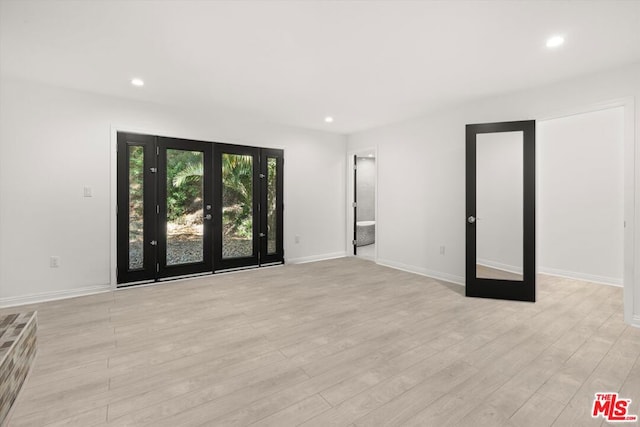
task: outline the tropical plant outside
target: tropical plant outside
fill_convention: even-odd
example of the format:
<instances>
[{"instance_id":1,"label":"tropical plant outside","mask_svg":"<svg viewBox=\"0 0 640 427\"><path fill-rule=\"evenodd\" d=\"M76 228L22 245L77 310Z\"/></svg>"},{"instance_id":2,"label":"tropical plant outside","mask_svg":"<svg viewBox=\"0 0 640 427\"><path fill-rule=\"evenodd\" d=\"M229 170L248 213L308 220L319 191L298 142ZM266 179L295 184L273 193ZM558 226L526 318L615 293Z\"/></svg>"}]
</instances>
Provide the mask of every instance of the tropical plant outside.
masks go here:
<instances>
[{"instance_id":1,"label":"tropical plant outside","mask_svg":"<svg viewBox=\"0 0 640 427\"><path fill-rule=\"evenodd\" d=\"M166 185L167 229L167 256L175 259L176 263L197 261L201 258L203 198L203 153L197 151L167 150L167 181ZM222 154L222 213L223 257L246 256L252 255L253 221L253 157L249 155ZM130 151L129 171L130 213L130 250L138 247L141 259L143 196L144 152L142 147L132 147ZM267 225L268 253L275 253L276 213L276 158L269 158L267 164ZM190 255L175 252L188 251ZM190 242L189 247L184 246Z\"/></svg>"}]
</instances>

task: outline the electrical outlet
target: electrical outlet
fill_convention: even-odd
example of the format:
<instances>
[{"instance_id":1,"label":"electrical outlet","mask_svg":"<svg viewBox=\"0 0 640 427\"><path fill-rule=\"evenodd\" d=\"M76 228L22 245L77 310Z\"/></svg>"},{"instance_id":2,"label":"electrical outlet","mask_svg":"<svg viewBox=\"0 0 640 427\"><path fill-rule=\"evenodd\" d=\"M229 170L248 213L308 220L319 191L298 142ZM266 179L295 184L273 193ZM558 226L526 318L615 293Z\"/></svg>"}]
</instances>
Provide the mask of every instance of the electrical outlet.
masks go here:
<instances>
[{"instance_id":1,"label":"electrical outlet","mask_svg":"<svg viewBox=\"0 0 640 427\"><path fill-rule=\"evenodd\" d=\"M83 193L84 197L92 197L92 188L88 186L85 186L83 190Z\"/></svg>"},{"instance_id":2,"label":"electrical outlet","mask_svg":"<svg viewBox=\"0 0 640 427\"><path fill-rule=\"evenodd\" d=\"M445 255L445 246L443 245L444 246L440 246L440 255Z\"/></svg>"},{"instance_id":3,"label":"electrical outlet","mask_svg":"<svg viewBox=\"0 0 640 427\"><path fill-rule=\"evenodd\" d=\"M298 244L300 243L300 235L295 235L295 243Z\"/></svg>"},{"instance_id":4,"label":"electrical outlet","mask_svg":"<svg viewBox=\"0 0 640 427\"><path fill-rule=\"evenodd\" d=\"M60 267L60 257L58 256L51 256L50 259L50 267L52 268L56 268Z\"/></svg>"}]
</instances>

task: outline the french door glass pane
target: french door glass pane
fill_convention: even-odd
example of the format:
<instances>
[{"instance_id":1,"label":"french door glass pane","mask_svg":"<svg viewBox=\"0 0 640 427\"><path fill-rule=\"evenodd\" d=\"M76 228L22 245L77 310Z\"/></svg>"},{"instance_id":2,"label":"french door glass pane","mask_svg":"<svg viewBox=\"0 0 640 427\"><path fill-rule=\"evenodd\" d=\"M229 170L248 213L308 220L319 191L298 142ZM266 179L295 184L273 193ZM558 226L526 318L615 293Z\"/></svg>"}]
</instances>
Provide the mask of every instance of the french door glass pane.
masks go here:
<instances>
[{"instance_id":1,"label":"french door glass pane","mask_svg":"<svg viewBox=\"0 0 640 427\"><path fill-rule=\"evenodd\" d=\"M144 146L129 145L129 150L129 240L129 270L137 270L143 268L144 246L143 236L144 224Z\"/></svg>"},{"instance_id":2,"label":"french door glass pane","mask_svg":"<svg viewBox=\"0 0 640 427\"><path fill-rule=\"evenodd\" d=\"M167 149L167 180L166 184L167 192L166 205L167 211L167 224L166 265L173 265L199 262L203 262L203 201L204 197L203 180L204 153L197 151L190 151L174 149Z\"/></svg>"},{"instance_id":3,"label":"french door glass pane","mask_svg":"<svg viewBox=\"0 0 640 427\"><path fill-rule=\"evenodd\" d=\"M276 190L277 176L277 158L267 158L267 237L267 254L272 254L276 253L277 219L277 212L276 208L277 204L277 194Z\"/></svg>"},{"instance_id":4,"label":"french door glass pane","mask_svg":"<svg viewBox=\"0 0 640 427\"><path fill-rule=\"evenodd\" d=\"M253 210L252 206L253 194L253 157L249 155L243 155L222 153L222 231L223 235L222 244L222 258L246 257L253 255Z\"/></svg>"}]
</instances>

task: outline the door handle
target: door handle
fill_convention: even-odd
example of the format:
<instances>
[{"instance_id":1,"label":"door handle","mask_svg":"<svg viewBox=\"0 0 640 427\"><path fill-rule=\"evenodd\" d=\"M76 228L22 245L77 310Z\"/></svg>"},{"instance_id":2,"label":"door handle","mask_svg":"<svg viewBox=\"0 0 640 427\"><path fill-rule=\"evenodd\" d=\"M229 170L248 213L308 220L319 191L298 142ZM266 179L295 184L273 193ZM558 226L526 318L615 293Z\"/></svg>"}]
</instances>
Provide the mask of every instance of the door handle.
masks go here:
<instances>
[{"instance_id":1,"label":"door handle","mask_svg":"<svg viewBox=\"0 0 640 427\"><path fill-rule=\"evenodd\" d=\"M206 214L203 218L206 220L210 220L212 219L212 215L210 214Z\"/></svg>"},{"instance_id":2,"label":"door handle","mask_svg":"<svg viewBox=\"0 0 640 427\"><path fill-rule=\"evenodd\" d=\"M476 217L472 216L469 216L467 220L469 224L474 224L476 221Z\"/></svg>"}]
</instances>

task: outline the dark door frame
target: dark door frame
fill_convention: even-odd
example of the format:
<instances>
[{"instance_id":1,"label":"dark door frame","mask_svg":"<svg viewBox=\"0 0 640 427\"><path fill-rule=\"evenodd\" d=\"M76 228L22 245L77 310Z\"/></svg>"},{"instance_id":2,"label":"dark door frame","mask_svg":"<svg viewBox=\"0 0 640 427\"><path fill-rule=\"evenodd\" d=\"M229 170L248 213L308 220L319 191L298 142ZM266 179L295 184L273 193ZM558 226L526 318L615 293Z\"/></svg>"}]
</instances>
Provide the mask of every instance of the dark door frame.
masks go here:
<instances>
[{"instance_id":1,"label":"dark door frame","mask_svg":"<svg viewBox=\"0 0 640 427\"><path fill-rule=\"evenodd\" d=\"M466 228L466 296L536 302L535 241L535 120L521 121L475 124L466 125L466 216L465 220ZM523 281L505 280L478 278L476 272L476 223L469 219L476 216L476 135L486 133L513 132L522 130L523 137Z\"/></svg>"},{"instance_id":2,"label":"dark door frame","mask_svg":"<svg viewBox=\"0 0 640 427\"><path fill-rule=\"evenodd\" d=\"M352 243L353 247L353 255L356 256L357 254L357 153L353 157L353 204L352 202L353 210L353 239Z\"/></svg>"}]
</instances>

